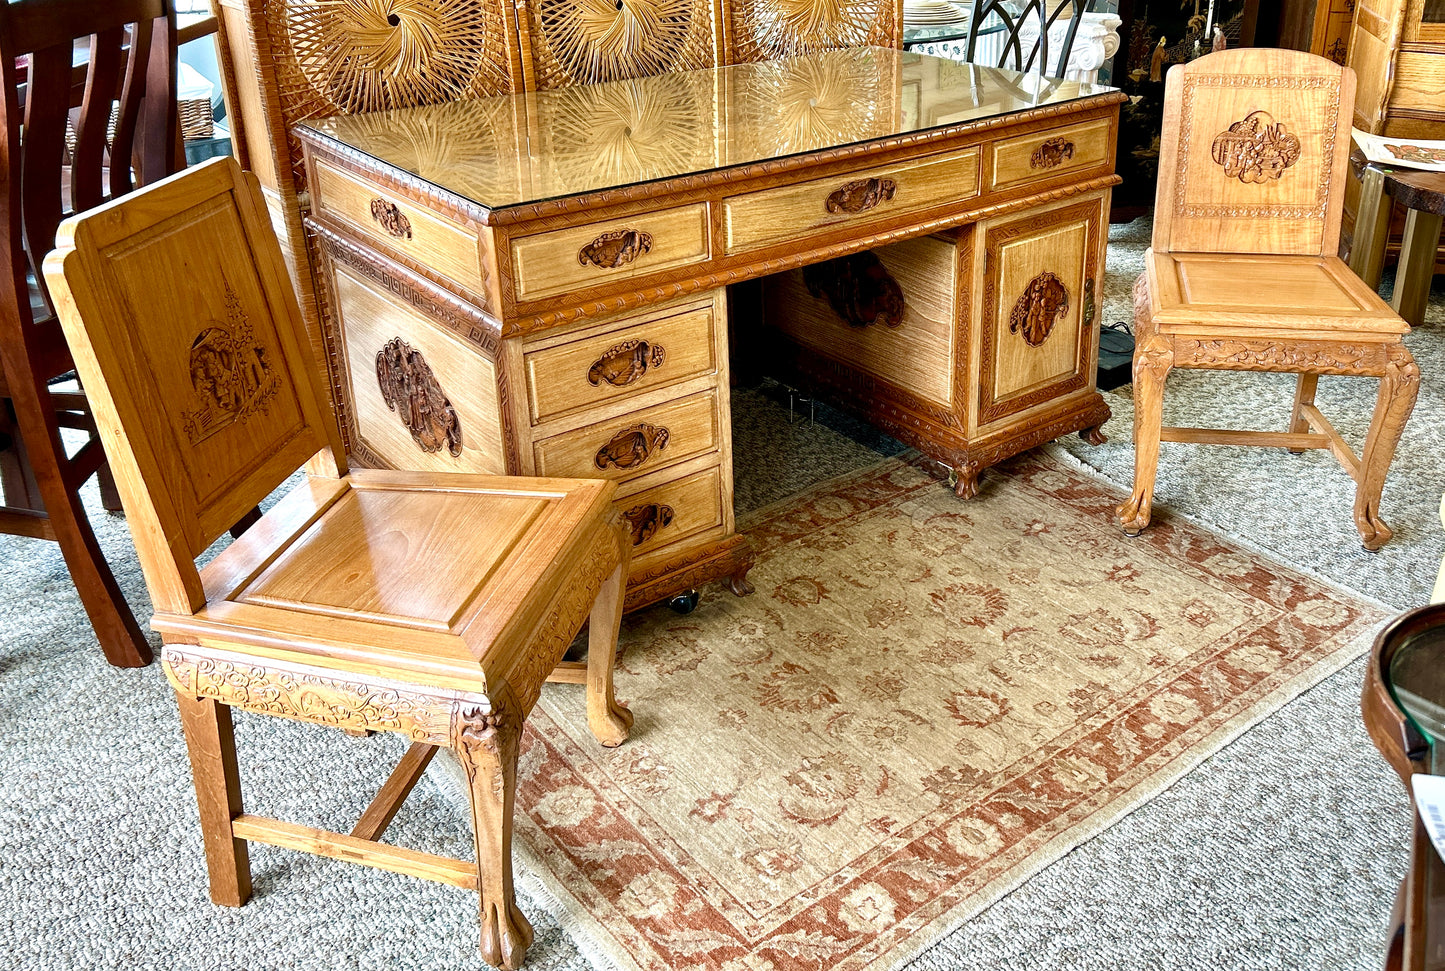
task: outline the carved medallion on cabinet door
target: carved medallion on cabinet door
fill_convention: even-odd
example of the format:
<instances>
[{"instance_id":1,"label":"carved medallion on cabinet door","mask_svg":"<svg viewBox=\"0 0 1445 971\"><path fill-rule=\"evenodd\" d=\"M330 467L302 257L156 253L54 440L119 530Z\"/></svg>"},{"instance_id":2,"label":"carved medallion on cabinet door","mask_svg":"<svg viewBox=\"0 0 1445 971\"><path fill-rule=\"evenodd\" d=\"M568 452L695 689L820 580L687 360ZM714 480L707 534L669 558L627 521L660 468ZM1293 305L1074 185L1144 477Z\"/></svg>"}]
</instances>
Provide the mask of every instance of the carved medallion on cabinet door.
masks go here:
<instances>
[{"instance_id":1,"label":"carved medallion on cabinet door","mask_svg":"<svg viewBox=\"0 0 1445 971\"><path fill-rule=\"evenodd\" d=\"M478 346L457 336L455 331L341 262L331 262L330 295L346 390L346 399L354 434L364 448L352 450L398 469L502 473L506 470L497 369Z\"/></svg>"},{"instance_id":2,"label":"carved medallion on cabinet door","mask_svg":"<svg viewBox=\"0 0 1445 971\"><path fill-rule=\"evenodd\" d=\"M439 384L421 352L398 337L387 342L376 354L376 374L383 401L395 412L410 432L414 441L423 452L439 452L444 444L452 457L460 456L462 452L462 429L457 413Z\"/></svg>"},{"instance_id":3,"label":"carved medallion on cabinet door","mask_svg":"<svg viewBox=\"0 0 1445 971\"><path fill-rule=\"evenodd\" d=\"M983 311L977 325L980 344L977 423L982 426L1089 387L1096 335L1093 327L1096 310L1094 280L1098 272L1098 251L1103 232L1101 199L1096 197L1038 214L989 222L983 233L984 286Z\"/></svg>"}]
</instances>

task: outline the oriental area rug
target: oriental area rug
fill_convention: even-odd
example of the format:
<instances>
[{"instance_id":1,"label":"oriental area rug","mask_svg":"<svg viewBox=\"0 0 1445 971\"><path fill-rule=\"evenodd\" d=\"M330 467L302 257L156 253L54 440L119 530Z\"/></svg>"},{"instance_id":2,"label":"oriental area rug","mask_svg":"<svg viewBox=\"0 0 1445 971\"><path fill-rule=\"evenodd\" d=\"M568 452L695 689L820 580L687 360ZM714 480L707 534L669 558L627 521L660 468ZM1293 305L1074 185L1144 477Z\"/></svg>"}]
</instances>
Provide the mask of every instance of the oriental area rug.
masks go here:
<instances>
[{"instance_id":1,"label":"oriental area rug","mask_svg":"<svg viewBox=\"0 0 1445 971\"><path fill-rule=\"evenodd\" d=\"M1387 611L1164 514L1136 540L1124 537L1111 518L1121 494L1048 456L1034 453L993 472L982 495L966 504L904 456L830 483L748 517L758 556L750 598L711 589L691 616L656 608L626 621L616 683L637 717L630 742L612 751L595 745L574 694L548 691L529 720L519 776L517 848L583 946L623 968L703 968L721 971L895 969L1032 874L1146 801L1250 725L1364 651Z\"/></svg>"}]
</instances>

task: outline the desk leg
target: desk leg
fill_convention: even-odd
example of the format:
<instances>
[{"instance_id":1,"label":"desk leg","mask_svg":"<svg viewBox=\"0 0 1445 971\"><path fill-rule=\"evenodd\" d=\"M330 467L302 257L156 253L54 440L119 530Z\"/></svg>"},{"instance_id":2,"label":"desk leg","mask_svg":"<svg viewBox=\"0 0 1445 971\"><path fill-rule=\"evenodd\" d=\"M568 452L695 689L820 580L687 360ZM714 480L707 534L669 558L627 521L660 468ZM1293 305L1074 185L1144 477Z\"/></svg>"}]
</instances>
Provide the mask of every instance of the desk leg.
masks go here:
<instances>
[{"instance_id":1,"label":"desk leg","mask_svg":"<svg viewBox=\"0 0 1445 971\"><path fill-rule=\"evenodd\" d=\"M1414 327L1422 323L1429 295L1442 224L1442 215L1410 209L1407 214L1392 304L1396 312Z\"/></svg>"},{"instance_id":2,"label":"desk leg","mask_svg":"<svg viewBox=\"0 0 1445 971\"><path fill-rule=\"evenodd\" d=\"M1393 205L1391 198L1384 193L1384 176L1380 170L1369 165L1364 172L1352 239L1349 266L1372 289L1378 289L1382 273L1391 213Z\"/></svg>"}]
</instances>

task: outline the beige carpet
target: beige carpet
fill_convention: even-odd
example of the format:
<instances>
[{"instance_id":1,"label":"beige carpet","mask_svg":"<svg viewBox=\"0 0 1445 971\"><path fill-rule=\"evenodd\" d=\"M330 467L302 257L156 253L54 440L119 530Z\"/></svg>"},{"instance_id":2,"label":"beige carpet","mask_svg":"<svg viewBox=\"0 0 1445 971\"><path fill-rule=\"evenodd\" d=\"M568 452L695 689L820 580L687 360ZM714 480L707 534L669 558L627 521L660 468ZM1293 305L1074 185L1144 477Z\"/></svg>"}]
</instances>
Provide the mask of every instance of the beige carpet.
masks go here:
<instances>
[{"instance_id":1,"label":"beige carpet","mask_svg":"<svg viewBox=\"0 0 1445 971\"><path fill-rule=\"evenodd\" d=\"M1051 861L1130 811L1248 726L1360 653L1386 614L1379 608L1177 521L1160 521L1139 539L1127 540L1110 522L1116 494L1044 455L1021 458L967 505L902 459L828 484L750 517L759 555L750 599L715 593L690 617L655 610L629 620L617 688L638 716L630 743L610 752L595 746L572 694L549 691L529 721L518 800L519 846L579 937L623 968L696 967L731 970L894 968Z\"/></svg>"}]
</instances>

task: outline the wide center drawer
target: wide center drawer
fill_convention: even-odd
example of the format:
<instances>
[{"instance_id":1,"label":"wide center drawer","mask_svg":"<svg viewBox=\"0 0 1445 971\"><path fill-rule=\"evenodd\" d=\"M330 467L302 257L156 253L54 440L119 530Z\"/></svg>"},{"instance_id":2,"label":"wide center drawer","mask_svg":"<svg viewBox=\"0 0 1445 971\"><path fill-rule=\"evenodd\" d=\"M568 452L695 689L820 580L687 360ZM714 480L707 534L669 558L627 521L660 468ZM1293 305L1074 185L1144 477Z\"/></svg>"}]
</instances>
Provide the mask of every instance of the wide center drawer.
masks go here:
<instances>
[{"instance_id":1,"label":"wide center drawer","mask_svg":"<svg viewBox=\"0 0 1445 971\"><path fill-rule=\"evenodd\" d=\"M706 260L709 256L707 204L698 204L518 238L510 242L516 300L523 301L617 281Z\"/></svg>"},{"instance_id":2,"label":"wide center drawer","mask_svg":"<svg viewBox=\"0 0 1445 971\"><path fill-rule=\"evenodd\" d=\"M999 141L992 146L993 166L991 189L1005 189L1030 182L1048 179L1067 171L1090 168L1107 162L1112 141L1110 137L1110 123L1107 118L1062 128L1042 131Z\"/></svg>"},{"instance_id":3,"label":"wide center drawer","mask_svg":"<svg viewBox=\"0 0 1445 971\"><path fill-rule=\"evenodd\" d=\"M707 391L650 408L640 410L538 441L533 445L536 474L548 477L608 478L626 480L717 449L719 440L719 425L716 392Z\"/></svg>"},{"instance_id":4,"label":"wide center drawer","mask_svg":"<svg viewBox=\"0 0 1445 971\"><path fill-rule=\"evenodd\" d=\"M476 232L400 197L396 194L317 160L315 194L319 211L336 217L361 234L479 294L485 294L481 265L481 244Z\"/></svg>"},{"instance_id":5,"label":"wide center drawer","mask_svg":"<svg viewBox=\"0 0 1445 971\"><path fill-rule=\"evenodd\" d=\"M975 197L979 190L979 148L972 148L726 198L723 202L726 250L730 255L796 239L837 226L865 225L947 202Z\"/></svg>"},{"instance_id":6,"label":"wide center drawer","mask_svg":"<svg viewBox=\"0 0 1445 971\"><path fill-rule=\"evenodd\" d=\"M557 345L524 349L523 356L530 416L534 425L568 412L581 410L717 370L712 302L668 316L651 319Z\"/></svg>"}]
</instances>

